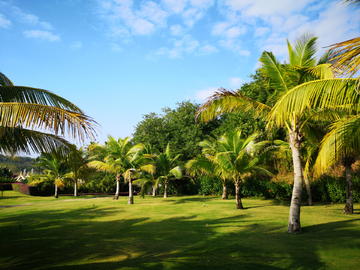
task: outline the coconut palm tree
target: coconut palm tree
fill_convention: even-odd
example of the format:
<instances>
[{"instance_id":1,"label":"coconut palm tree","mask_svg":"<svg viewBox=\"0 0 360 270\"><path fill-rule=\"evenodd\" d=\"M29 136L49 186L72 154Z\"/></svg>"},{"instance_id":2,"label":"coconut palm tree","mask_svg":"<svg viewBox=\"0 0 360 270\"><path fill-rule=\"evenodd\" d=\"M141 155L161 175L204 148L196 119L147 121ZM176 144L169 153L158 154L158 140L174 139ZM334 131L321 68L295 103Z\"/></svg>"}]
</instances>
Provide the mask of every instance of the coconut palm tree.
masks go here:
<instances>
[{"instance_id":1,"label":"coconut palm tree","mask_svg":"<svg viewBox=\"0 0 360 270\"><path fill-rule=\"evenodd\" d=\"M52 150L52 152L50 153L42 153L42 154L38 159L40 160L34 165L45 169L44 172L46 174L38 176L39 178L43 178L50 179L54 182L55 188L55 198L58 198L58 187L63 188L65 184L64 181L64 177L67 168L64 156L62 147L60 147L60 148L56 150Z\"/></svg>"},{"instance_id":2,"label":"coconut palm tree","mask_svg":"<svg viewBox=\"0 0 360 270\"><path fill-rule=\"evenodd\" d=\"M215 157L217 161L229 177L233 179L235 186L236 205L237 209L244 209L241 200L241 187L247 176L257 173L273 176L263 165L260 165L260 150L263 149L268 142L266 141L256 143L255 141L259 134L254 133L247 138L241 138L241 131L239 130L234 132L230 132L222 136L218 141L218 145L219 151Z\"/></svg>"},{"instance_id":3,"label":"coconut palm tree","mask_svg":"<svg viewBox=\"0 0 360 270\"><path fill-rule=\"evenodd\" d=\"M15 86L4 74L0 72L0 108L1 112L0 125L0 151L7 153L14 154L20 152L31 153L31 151L37 153L48 152L61 146L72 148L72 145L59 136L63 136L67 135L71 138L77 138L83 141L86 137L93 138L95 134L94 126L96 126L96 122L86 115L75 105L69 101L46 90L22 86Z\"/></svg>"},{"instance_id":4,"label":"coconut palm tree","mask_svg":"<svg viewBox=\"0 0 360 270\"><path fill-rule=\"evenodd\" d=\"M221 113L236 112L244 112L251 113L253 117L268 117L268 128L271 129L275 124L286 127L293 160L294 172L294 184L290 209L288 228L288 233L297 233L301 231L300 218L301 195L302 191L303 175L300 154L300 148L304 135L303 131L308 115L302 114L289 114L286 118L279 115L273 114L269 117L274 108L253 100L238 92L220 89L205 102L197 112L197 116L203 121L208 121L215 118ZM329 52L327 53L318 60L315 58L317 38L310 35L304 35L298 39L292 47L288 40L289 64L281 64L271 52L264 52L260 58L262 65L262 72L266 73L270 79L270 83L273 89L275 89L278 100L274 106L275 108L283 96L298 86L302 85L317 79L322 79L333 78L333 74L328 63Z\"/></svg>"},{"instance_id":5,"label":"coconut palm tree","mask_svg":"<svg viewBox=\"0 0 360 270\"><path fill-rule=\"evenodd\" d=\"M64 175L65 179L71 179L74 185L74 196L78 196L78 182L79 180L83 181L87 181L89 177L89 168L86 161L85 156L86 154L82 147L75 152L71 151L69 154L65 156L66 163L70 169L70 172L69 172ZM76 148L75 144L73 148Z\"/></svg>"},{"instance_id":6,"label":"coconut palm tree","mask_svg":"<svg viewBox=\"0 0 360 270\"><path fill-rule=\"evenodd\" d=\"M178 154L175 158L171 158L169 144L167 144L167 146L164 152L159 154L155 157L156 177L156 185L160 182L164 187L164 198L168 198L168 186L171 180L174 179L181 179L183 175L182 172L181 168L179 166L175 166L177 160L180 156L180 154Z\"/></svg>"},{"instance_id":7,"label":"coconut palm tree","mask_svg":"<svg viewBox=\"0 0 360 270\"><path fill-rule=\"evenodd\" d=\"M217 144L218 144L217 140L210 138L199 143L202 148L202 154L197 156L189 161L185 165L187 172L191 177L198 175L206 175L217 178L221 181L223 188L222 200L228 199L228 189L227 189L230 179L228 175L217 161L215 157L218 152Z\"/></svg>"},{"instance_id":8,"label":"coconut palm tree","mask_svg":"<svg viewBox=\"0 0 360 270\"><path fill-rule=\"evenodd\" d=\"M129 199L128 204L134 204L133 195L133 180L140 179L142 178L142 174L145 172L149 174L155 174L155 168L153 159L153 155L145 154L141 151L146 147L142 144L137 144L131 148L125 157L123 164L125 170L122 174L126 183L127 181L129 185Z\"/></svg>"},{"instance_id":9,"label":"coconut palm tree","mask_svg":"<svg viewBox=\"0 0 360 270\"><path fill-rule=\"evenodd\" d=\"M140 147L134 147L130 142L130 137L116 139L109 135L107 140L104 145L98 144L97 143L88 145L88 149L90 156L91 161L88 164L89 167L108 172L115 173L116 185L116 191L115 195L113 199L116 200L119 198L120 186L121 175L126 171L125 162L127 156L141 149Z\"/></svg>"}]
</instances>

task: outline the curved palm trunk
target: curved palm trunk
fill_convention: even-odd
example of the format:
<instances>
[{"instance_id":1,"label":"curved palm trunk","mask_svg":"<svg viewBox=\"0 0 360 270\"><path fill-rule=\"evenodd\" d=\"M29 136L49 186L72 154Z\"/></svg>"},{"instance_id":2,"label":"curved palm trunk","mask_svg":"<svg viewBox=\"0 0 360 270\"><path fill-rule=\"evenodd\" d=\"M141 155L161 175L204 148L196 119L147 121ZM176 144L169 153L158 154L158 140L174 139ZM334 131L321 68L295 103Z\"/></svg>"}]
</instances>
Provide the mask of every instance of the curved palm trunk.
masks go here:
<instances>
[{"instance_id":1,"label":"curved palm trunk","mask_svg":"<svg viewBox=\"0 0 360 270\"><path fill-rule=\"evenodd\" d=\"M168 198L167 190L168 188L168 183L167 180L164 184L164 198Z\"/></svg>"},{"instance_id":2,"label":"curved palm trunk","mask_svg":"<svg viewBox=\"0 0 360 270\"><path fill-rule=\"evenodd\" d=\"M78 182L76 178L74 181L74 197L78 196L78 191L77 188L78 190L77 184Z\"/></svg>"},{"instance_id":3,"label":"curved palm trunk","mask_svg":"<svg viewBox=\"0 0 360 270\"><path fill-rule=\"evenodd\" d=\"M129 199L128 204L134 204L133 195L133 190L132 179L129 179Z\"/></svg>"},{"instance_id":4,"label":"curved palm trunk","mask_svg":"<svg viewBox=\"0 0 360 270\"><path fill-rule=\"evenodd\" d=\"M58 198L58 188L56 184L55 185L55 198Z\"/></svg>"},{"instance_id":5,"label":"curved palm trunk","mask_svg":"<svg viewBox=\"0 0 360 270\"><path fill-rule=\"evenodd\" d=\"M228 199L228 195L227 184L225 184L227 183L223 184L223 191L222 198L223 200Z\"/></svg>"},{"instance_id":6,"label":"curved palm trunk","mask_svg":"<svg viewBox=\"0 0 360 270\"><path fill-rule=\"evenodd\" d=\"M116 173L116 192L114 197L113 200L118 200L119 196L120 188L120 177L119 173Z\"/></svg>"},{"instance_id":7,"label":"curved palm trunk","mask_svg":"<svg viewBox=\"0 0 360 270\"><path fill-rule=\"evenodd\" d=\"M301 196L302 196L303 180L302 169L299 148L300 150L301 137L300 133L296 130L291 131L289 135L290 145L292 151L294 172L294 183L291 202L290 208L288 228L287 231L289 233L298 233L301 231L300 218Z\"/></svg>"},{"instance_id":8,"label":"curved palm trunk","mask_svg":"<svg viewBox=\"0 0 360 270\"><path fill-rule=\"evenodd\" d=\"M313 204L312 201L312 197L310 183L307 172L306 175L304 170L303 169L304 175L303 173L304 177L304 180L306 188L307 196L307 204L305 205L310 206L314 205Z\"/></svg>"},{"instance_id":9,"label":"curved palm trunk","mask_svg":"<svg viewBox=\"0 0 360 270\"><path fill-rule=\"evenodd\" d=\"M235 189L236 201L236 205L237 209L244 209L243 205L242 204L241 197L241 193L240 191L241 185L240 181L235 181Z\"/></svg>"},{"instance_id":10,"label":"curved palm trunk","mask_svg":"<svg viewBox=\"0 0 360 270\"><path fill-rule=\"evenodd\" d=\"M353 214L353 182L352 178L351 165L347 164L346 163L345 171L347 183L347 192L346 203L345 207L342 212L342 214Z\"/></svg>"},{"instance_id":11,"label":"curved palm trunk","mask_svg":"<svg viewBox=\"0 0 360 270\"><path fill-rule=\"evenodd\" d=\"M156 191L157 187L154 185L152 188L152 196L156 197L154 196L156 196Z\"/></svg>"}]
</instances>

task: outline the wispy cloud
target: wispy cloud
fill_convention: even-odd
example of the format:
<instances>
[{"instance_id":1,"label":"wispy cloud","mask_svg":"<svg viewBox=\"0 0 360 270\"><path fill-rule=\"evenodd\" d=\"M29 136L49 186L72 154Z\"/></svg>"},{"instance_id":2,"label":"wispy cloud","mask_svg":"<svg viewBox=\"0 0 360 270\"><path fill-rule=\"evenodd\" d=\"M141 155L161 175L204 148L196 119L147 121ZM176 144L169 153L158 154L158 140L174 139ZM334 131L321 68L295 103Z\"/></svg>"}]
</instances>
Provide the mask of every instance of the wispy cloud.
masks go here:
<instances>
[{"instance_id":1,"label":"wispy cloud","mask_svg":"<svg viewBox=\"0 0 360 270\"><path fill-rule=\"evenodd\" d=\"M110 45L111 49L111 51L115 52L119 52L123 50L122 49L119 45L115 43L111 43Z\"/></svg>"},{"instance_id":2,"label":"wispy cloud","mask_svg":"<svg viewBox=\"0 0 360 270\"><path fill-rule=\"evenodd\" d=\"M6 17L2 14L0 14L0 27L7 28L9 28L11 25L11 21L6 19Z\"/></svg>"},{"instance_id":3,"label":"wispy cloud","mask_svg":"<svg viewBox=\"0 0 360 270\"><path fill-rule=\"evenodd\" d=\"M69 47L73 50L76 50L81 49L83 45L81 41L76 41L78 42L73 42L71 46Z\"/></svg>"},{"instance_id":4,"label":"wispy cloud","mask_svg":"<svg viewBox=\"0 0 360 270\"><path fill-rule=\"evenodd\" d=\"M48 31L38 30L31 30L29 31L24 31L23 34L28 38L34 38L40 40L50 41L52 42L61 40L60 36L55 35Z\"/></svg>"},{"instance_id":5,"label":"wispy cloud","mask_svg":"<svg viewBox=\"0 0 360 270\"><path fill-rule=\"evenodd\" d=\"M214 94L214 92L218 89L215 87L209 87L204 89L196 91L194 96L194 100L195 99L202 102L209 97Z\"/></svg>"},{"instance_id":6,"label":"wispy cloud","mask_svg":"<svg viewBox=\"0 0 360 270\"><path fill-rule=\"evenodd\" d=\"M243 83L244 83L243 79L238 77L233 77L235 78L230 78L230 85L232 88L236 88L236 89L240 88Z\"/></svg>"}]
</instances>

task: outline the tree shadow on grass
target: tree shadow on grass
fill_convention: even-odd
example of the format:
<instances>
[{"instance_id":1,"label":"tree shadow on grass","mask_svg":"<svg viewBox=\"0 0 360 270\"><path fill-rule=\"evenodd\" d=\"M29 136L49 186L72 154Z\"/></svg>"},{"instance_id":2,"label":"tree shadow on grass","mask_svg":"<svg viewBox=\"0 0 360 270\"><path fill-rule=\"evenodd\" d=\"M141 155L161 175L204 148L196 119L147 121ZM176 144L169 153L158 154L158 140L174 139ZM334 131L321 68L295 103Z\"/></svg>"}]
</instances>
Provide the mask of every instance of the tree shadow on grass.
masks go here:
<instances>
[{"instance_id":1,"label":"tree shadow on grass","mask_svg":"<svg viewBox=\"0 0 360 270\"><path fill-rule=\"evenodd\" d=\"M353 225L357 220L336 222L305 227L300 235L287 235L283 227L257 220L255 224L248 216L241 213L225 218L206 220L199 220L196 215L167 218L158 220L141 217L123 218L116 207L84 207L80 209L36 211L15 216L0 218L1 227L1 242L7 245L0 244L1 264L7 269L147 269L151 270L160 269L308 269L326 269L327 265L317 252L327 247L337 248L335 244L345 242L356 247L360 232ZM19 220L23 221L22 230L18 225Z\"/></svg>"}]
</instances>

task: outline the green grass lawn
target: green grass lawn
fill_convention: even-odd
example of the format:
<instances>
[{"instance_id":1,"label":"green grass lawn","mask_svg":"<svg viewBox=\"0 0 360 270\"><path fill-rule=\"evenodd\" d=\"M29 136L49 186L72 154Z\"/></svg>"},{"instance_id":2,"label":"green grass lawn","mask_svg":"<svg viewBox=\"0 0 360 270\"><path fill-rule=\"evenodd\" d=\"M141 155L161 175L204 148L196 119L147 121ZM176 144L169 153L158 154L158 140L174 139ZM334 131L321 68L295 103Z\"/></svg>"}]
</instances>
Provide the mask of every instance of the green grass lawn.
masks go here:
<instances>
[{"instance_id":1,"label":"green grass lawn","mask_svg":"<svg viewBox=\"0 0 360 270\"><path fill-rule=\"evenodd\" d=\"M135 196L135 205L127 205L127 197L122 197L117 201L113 201L111 197L91 199L89 195L73 202L74 197L61 197L57 200L51 197L30 197L14 191L4 191L4 197L0 197L0 269L175 269L360 269L360 204L355 204L355 215L341 215L343 204L328 204L318 203L311 207L302 207L301 213L302 233L297 235L290 235L286 233L288 219L289 201L269 200L251 198L242 200L246 210L236 210L234 198L224 201L219 197L189 196L164 198L147 196L144 200ZM15 207L10 205L24 205ZM21 230L18 226L22 222Z\"/></svg>"}]
</instances>

